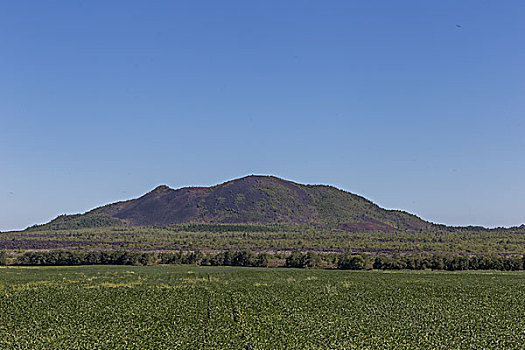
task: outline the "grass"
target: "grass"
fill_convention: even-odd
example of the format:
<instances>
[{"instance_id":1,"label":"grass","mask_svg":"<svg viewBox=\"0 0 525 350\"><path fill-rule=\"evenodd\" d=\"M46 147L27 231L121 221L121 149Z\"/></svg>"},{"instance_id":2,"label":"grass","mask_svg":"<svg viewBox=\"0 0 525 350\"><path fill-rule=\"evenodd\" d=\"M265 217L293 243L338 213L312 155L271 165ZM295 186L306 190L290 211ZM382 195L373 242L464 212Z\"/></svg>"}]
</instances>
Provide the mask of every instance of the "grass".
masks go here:
<instances>
[{"instance_id":1,"label":"grass","mask_svg":"<svg viewBox=\"0 0 525 350\"><path fill-rule=\"evenodd\" d=\"M0 268L0 343L1 349L202 349L276 349L298 348L321 349L377 349L521 348L525 341L524 323L525 305L525 272L429 272L329 271L325 270L155 266L149 267L107 266L83 266L79 267L18 267Z\"/></svg>"}]
</instances>

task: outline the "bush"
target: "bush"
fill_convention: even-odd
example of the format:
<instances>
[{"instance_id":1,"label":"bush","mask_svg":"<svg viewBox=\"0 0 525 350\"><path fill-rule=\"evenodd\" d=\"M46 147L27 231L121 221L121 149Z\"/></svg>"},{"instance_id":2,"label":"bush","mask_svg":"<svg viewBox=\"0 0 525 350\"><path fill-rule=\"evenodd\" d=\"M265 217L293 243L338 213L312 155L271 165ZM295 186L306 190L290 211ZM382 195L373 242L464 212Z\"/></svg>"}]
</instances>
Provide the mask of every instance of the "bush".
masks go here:
<instances>
[{"instance_id":1,"label":"bush","mask_svg":"<svg viewBox=\"0 0 525 350\"><path fill-rule=\"evenodd\" d=\"M304 267L313 268L321 266L321 259L317 253L309 251L306 254L303 258L303 265Z\"/></svg>"},{"instance_id":2,"label":"bush","mask_svg":"<svg viewBox=\"0 0 525 350\"><path fill-rule=\"evenodd\" d=\"M305 266L304 255L299 251L293 251L286 259L285 266L287 267L298 268L302 268Z\"/></svg>"},{"instance_id":3,"label":"bush","mask_svg":"<svg viewBox=\"0 0 525 350\"><path fill-rule=\"evenodd\" d=\"M0 265L4 265L3 266L7 265L7 252L5 250L1 250L3 251L0 251Z\"/></svg>"},{"instance_id":4,"label":"bush","mask_svg":"<svg viewBox=\"0 0 525 350\"><path fill-rule=\"evenodd\" d=\"M366 261L364 257L360 255L344 255L338 262L338 268L340 269L351 270L360 270L365 269L366 265Z\"/></svg>"}]
</instances>

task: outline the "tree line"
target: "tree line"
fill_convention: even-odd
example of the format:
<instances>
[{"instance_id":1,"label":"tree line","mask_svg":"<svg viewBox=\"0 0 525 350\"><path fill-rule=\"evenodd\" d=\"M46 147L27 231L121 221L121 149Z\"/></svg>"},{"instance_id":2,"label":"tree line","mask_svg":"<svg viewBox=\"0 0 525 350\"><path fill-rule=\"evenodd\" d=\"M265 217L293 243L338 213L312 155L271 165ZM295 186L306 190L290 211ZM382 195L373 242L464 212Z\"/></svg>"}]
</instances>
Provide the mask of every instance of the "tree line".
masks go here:
<instances>
[{"instance_id":1,"label":"tree line","mask_svg":"<svg viewBox=\"0 0 525 350\"><path fill-rule=\"evenodd\" d=\"M82 265L148 265L157 264L190 265L231 266L264 267L268 266L269 262L269 255L265 253L256 254L248 250L238 251L229 251L212 254L204 254L199 251L189 252L162 253L131 251L92 251L88 252L59 250L51 251L31 251L14 258L13 265L36 266L59 266ZM0 256L0 263L2 263L1 254ZM6 264L6 260L4 257L4 264Z\"/></svg>"},{"instance_id":2,"label":"tree line","mask_svg":"<svg viewBox=\"0 0 525 350\"><path fill-rule=\"evenodd\" d=\"M157 253L153 252L127 251L78 251L53 250L49 251L29 251L10 259L6 251L0 251L0 265L51 266L90 265L150 265L159 264L182 265L225 266L235 266L258 267L278 266L296 268L331 268L347 270L362 270L366 269L389 270L427 270L425 269L454 271L461 270L489 270L516 271L525 269L525 256L518 255L502 256L493 254L468 256L469 255L438 254L399 255L401 254L371 256L362 254L344 253L346 254L306 252L296 251L289 254L281 254L255 253L249 250L229 251L214 253L203 253L199 251L187 252L182 251Z\"/></svg>"}]
</instances>

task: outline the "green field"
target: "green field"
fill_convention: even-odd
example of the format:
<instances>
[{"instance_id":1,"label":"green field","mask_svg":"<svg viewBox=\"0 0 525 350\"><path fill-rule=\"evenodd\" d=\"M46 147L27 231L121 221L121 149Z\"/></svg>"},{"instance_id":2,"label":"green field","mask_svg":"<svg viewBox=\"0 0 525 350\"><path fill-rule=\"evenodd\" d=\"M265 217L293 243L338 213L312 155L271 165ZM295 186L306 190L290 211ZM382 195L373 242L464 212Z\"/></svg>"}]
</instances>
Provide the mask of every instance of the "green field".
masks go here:
<instances>
[{"instance_id":1,"label":"green field","mask_svg":"<svg viewBox=\"0 0 525 350\"><path fill-rule=\"evenodd\" d=\"M344 271L293 269L152 266L144 267L118 266L91 266L87 267L16 267L0 268L0 349L310 349L368 349L380 348L441 349L522 348L525 343L525 272L414 272Z\"/></svg>"}]
</instances>

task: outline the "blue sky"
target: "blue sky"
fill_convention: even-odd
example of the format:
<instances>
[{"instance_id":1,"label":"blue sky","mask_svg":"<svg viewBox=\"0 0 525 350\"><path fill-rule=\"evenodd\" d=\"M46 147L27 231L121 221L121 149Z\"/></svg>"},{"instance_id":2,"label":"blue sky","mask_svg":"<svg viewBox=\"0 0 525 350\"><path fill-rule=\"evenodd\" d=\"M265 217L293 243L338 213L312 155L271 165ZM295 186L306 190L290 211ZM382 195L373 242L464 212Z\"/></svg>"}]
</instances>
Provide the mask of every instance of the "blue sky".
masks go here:
<instances>
[{"instance_id":1,"label":"blue sky","mask_svg":"<svg viewBox=\"0 0 525 350\"><path fill-rule=\"evenodd\" d=\"M191 185L211 185L248 174L272 174L299 182L331 184L366 197L384 207L403 209L435 222L457 225L509 226L525 223L525 20L525 2L519 1L146 1L62 1L13 1L0 3L0 230L21 229L65 213L83 212L102 204L138 196L163 183L175 187Z\"/></svg>"}]
</instances>

